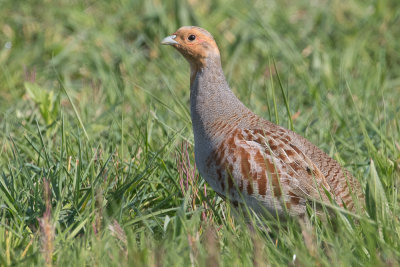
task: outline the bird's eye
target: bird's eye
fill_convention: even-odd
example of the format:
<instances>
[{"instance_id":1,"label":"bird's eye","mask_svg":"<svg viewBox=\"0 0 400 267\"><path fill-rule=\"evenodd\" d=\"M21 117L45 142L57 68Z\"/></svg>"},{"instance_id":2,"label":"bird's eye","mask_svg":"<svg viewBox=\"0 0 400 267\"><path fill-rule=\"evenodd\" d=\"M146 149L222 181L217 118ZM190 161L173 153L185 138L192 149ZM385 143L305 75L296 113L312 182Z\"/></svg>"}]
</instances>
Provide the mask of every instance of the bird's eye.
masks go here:
<instances>
[{"instance_id":1,"label":"bird's eye","mask_svg":"<svg viewBox=\"0 0 400 267\"><path fill-rule=\"evenodd\" d=\"M188 38L189 41L194 41L196 38L196 36L194 35L189 35Z\"/></svg>"}]
</instances>

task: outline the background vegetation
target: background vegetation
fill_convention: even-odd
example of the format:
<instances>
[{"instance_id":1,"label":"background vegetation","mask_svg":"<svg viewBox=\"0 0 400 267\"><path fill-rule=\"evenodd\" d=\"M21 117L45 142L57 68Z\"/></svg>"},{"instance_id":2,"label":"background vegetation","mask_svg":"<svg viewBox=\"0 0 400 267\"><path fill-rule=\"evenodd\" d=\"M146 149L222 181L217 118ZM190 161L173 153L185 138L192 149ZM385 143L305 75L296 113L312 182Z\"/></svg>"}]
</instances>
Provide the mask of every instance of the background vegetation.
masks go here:
<instances>
[{"instance_id":1,"label":"background vegetation","mask_svg":"<svg viewBox=\"0 0 400 267\"><path fill-rule=\"evenodd\" d=\"M0 265L49 265L219 266L284 265L307 266L396 266L400 264L400 213L399 208L400 144L400 2L396 0L311 0L290 1L192 0L104 1L44 0L22 1L0 0ZM344 165L360 180L367 195L367 209L357 221L355 215L338 212L335 219L319 223L310 210L310 223L303 224L293 217L284 223L272 219L252 218L264 221L251 230L238 218L232 217L229 206L220 200L196 173L193 158L193 141L189 111L189 68L183 58L170 47L160 47L160 40L183 25L200 25L212 33L220 47L224 69L233 91L255 112L287 128L292 117L295 131L308 138ZM290 114L286 110L277 74L282 82L283 91L288 97Z\"/></svg>"}]
</instances>

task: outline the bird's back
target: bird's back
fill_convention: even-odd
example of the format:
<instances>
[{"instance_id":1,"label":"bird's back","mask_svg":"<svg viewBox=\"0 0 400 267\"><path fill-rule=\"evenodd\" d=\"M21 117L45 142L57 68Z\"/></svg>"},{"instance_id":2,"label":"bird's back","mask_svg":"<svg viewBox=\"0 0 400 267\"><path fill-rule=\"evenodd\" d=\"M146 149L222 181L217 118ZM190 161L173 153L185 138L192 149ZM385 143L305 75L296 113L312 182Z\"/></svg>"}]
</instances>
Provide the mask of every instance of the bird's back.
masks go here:
<instances>
[{"instance_id":1,"label":"bird's back","mask_svg":"<svg viewBox=\"0 0 400 267\"><path fill-rule=\"evenodd\" d=\"M209 151L198 151L199 157L202 175L220 195L227 197L236 202L246 202L258 210L260 205L268 210L282 213L286 210L291 214L304 214L306 201L313 199L327 203L329 202L326 192L331 194L339 206L345 206L351 210L356 210L354 199L358 198L361 203L363 197L358 182L349 172L345 170L333 159L320 149L298 134L260 118L251 111L247 110L238 114L232 114L227 118L222 118L214 121L205 128L206 136L202 136L203 142L208 142Z\"/></svg>"}]
</instances>

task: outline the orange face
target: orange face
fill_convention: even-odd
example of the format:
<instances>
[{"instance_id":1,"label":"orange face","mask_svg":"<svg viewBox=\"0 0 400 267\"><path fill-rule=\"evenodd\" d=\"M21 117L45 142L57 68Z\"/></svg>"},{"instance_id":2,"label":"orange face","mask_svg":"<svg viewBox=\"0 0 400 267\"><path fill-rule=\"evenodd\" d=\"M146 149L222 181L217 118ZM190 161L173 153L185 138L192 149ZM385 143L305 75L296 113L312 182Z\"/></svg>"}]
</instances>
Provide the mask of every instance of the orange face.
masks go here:
<instances>
[{"instance_id":1,"label":"orange face","mask_svg":"<svg viewBox=\"0 0 400 267\"><path fill-rule=\"evenodd\" d=\"M192 26L185 26L178 29L174 34L163 39L162 43L160 44L171 45L177 49L190 63L199 64L203 64L205 58L212 56L219 56L219 51L217 46L211 34L205 30L201 28Z\"/></svg>"}]
</instances>

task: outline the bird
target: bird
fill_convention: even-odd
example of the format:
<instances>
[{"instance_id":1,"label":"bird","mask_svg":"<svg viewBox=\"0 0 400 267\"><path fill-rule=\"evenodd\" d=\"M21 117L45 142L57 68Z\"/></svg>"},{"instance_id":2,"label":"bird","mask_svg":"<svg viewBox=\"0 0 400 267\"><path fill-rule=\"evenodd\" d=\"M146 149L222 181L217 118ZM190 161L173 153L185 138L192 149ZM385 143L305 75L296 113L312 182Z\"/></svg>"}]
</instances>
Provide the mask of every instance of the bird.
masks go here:
<instances>
[{"instance_id":1,"label":"bird","mask_svg":"<svg viewBox=\"0 0 400 267\"><path fill-rule=\"evenodd\" d=\"M336 161L308 140L296 133L260 117L250 110L238 99L230 88L223 72L219 49L212 35L205 29L195 26L183 26L171 35L164 38L160 44L173 46L190 64L190 109L194 139L194 151L196 165L200 174L216 193L236 206L245 204L257 213L268 213L280 216L305 216L308 202L334 204L353 212L359 210L364 197L360 183Z\"/></svg>"}]
</instances>

